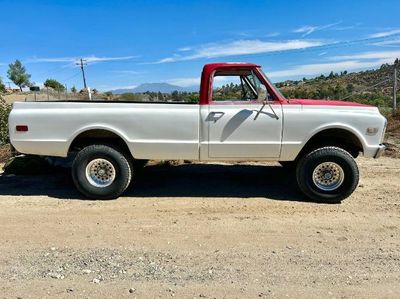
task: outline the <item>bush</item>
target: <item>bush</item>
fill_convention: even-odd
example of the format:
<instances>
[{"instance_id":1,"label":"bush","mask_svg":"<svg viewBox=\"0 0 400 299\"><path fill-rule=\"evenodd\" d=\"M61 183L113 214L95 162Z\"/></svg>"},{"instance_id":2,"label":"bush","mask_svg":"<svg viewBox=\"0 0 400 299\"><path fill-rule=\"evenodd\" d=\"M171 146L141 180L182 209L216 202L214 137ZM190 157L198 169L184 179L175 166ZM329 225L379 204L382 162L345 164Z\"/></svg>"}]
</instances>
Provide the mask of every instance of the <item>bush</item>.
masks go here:
<instances>
[{"instance_id":1,"label":"bush","mask_svg":"<svg viewBox=\"0 0 400 299\"><path fill-rule=\"evenodd\" d=\"M9 143L8 121L8 117L11 110L11 105L7 104L0 94L0 145L6 144Z\"/></svg>"}]
</instances>

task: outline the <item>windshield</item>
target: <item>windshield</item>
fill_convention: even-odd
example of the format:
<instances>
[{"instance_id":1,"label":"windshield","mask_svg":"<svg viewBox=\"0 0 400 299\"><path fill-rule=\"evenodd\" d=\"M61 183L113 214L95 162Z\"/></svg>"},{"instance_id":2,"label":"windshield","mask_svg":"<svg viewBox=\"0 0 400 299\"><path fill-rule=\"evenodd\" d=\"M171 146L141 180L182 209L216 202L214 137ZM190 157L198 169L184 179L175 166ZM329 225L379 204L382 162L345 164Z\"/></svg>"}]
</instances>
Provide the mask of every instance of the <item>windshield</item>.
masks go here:
<instances>
[{"instance_id":1,"label":"windshield","mask_svg":"<svg viewBox=\"0 0 400 299\"><path fill-rule=\"evenodd\" d=\"M265 79L272 87L277 94L284 99L286 99L279 89L273 84L265 74L261 68L258 68L258 71L262 74Z\"/></svg>"}]
</instances>

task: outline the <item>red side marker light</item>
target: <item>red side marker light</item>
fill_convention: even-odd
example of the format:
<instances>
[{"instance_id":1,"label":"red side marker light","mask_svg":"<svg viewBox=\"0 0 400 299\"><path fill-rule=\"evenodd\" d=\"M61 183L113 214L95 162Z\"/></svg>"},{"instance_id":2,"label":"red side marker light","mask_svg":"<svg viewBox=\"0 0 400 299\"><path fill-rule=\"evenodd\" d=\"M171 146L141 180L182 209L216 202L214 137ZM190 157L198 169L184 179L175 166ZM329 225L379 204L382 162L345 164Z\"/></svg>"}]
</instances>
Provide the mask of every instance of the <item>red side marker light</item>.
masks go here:
<instances>
[{"instance_id":1,"label":"red side marker light","mask_svg":"<svg viewBox=\"0 0 400 299\"><path fill-rule=\"evenodd\" d=\"M16 131L19 132L27 132L28 130L28 126L26 125L17 125L16 127Z\"/></svg>"}]
</instances>

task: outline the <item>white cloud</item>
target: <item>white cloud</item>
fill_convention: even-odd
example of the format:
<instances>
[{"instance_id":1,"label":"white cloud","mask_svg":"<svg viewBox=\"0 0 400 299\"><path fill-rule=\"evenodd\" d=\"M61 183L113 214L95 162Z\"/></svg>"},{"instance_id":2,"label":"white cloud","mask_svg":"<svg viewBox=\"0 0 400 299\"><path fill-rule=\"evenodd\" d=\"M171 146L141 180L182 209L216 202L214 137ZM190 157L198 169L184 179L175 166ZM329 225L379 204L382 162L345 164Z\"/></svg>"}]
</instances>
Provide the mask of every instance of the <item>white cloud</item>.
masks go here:
<instances>
[{"instance_id":1,"label":"white cloud","mask_svg":"<svg viewBox=\"0 0 400 299\"><path fill-rule=\"evenodd\" d=\"M337 22L325 25L320 26L316 26L306 25L293 30L294 33L303 33L302 37L309 35L314 32L328 29L332 29L335 26L341 23L342 23L342 21L338 21L340 22Z\"/></svg>"},{"instance_id":2,"label":"white cloud","mask_svg":"<svg viewBox=\"0 0 400 299\"><path fill-rule=\"evenodd\" d=\"M349 60L336 62L313 64L299 65L289 69L277 71L268 72L267 75L272 78L287 78L299 76L313 76L328 73L332 71L334 72L338 72L346 70L351 71L377 67L384 63L393 62L389 59L378 59L380 60L367 61Z\"/></svg>"},{"instance_id":3,"label":"white cloud","mask_svg":"<svg viewBox=\"0 0 400 299\"><path fill-rule=\"evenodd\" d=\"M380 42L374 43L372 44L376 46L389 47L394 47L398 48L400 44L400 39L396 39L392 40L385 40Z\"/></svg>"},{"instance_id":4,"label":"white cloud","mask_svg":"<svg viewBox=\"0 0 400 299\"><path fill-rule=\"evenodd\" d=\"M280 35L280 32L273 32L266 34L265 37L275 37Z\"/></svg>"},{"instance_id":5,"label":"white cloud","mask_svg":"<svg viewBox=\"0 0 400 299\"><path fill-rule=\"evenodd\" d=\"M136 75L143 74L143 72L141 72L133 70L116 70L111 72L116 73L123 74L132 75Z\"/></svg>"},{"instance_id":6,"label":"white cloud","mask_svg":"<svg viewBox=\"0 0 400 299\"><path fill-rule=\"evenodd\" d=\"M35 57L29 59L24 62L29 63L64 63L62 62L69 63L74 63L79 61L79 58L71 57L67 57L45 58L39 58ZM82 58L88 63L102 62L115 61L128 60L138 57L136 56L131 56L109 57L99 57L95 56L91 55L93 56L87 56Z\"/></svg>"},{"instance_id":7,"label":"white cloud","mask_svg":"<svg viewBox=\"0 0 400 299\"><path fill-rule=\"evenodd\" d=\"M181 47L183 48L179 48L178 51L183 52L189 51L193 49L190 47Z\"/></svg>"},{"instance_id":8,"label":"white cloud","mask_svg":"<svg viewBox=\"0 0 400 299\"><path fill-rule=\"evenodd\" d=\"M307 26L303 26L298 28L294 30L293 31L293 32L298 33L304 33L303 36L304 36L308 35L312 33L318 29L318 26L313 26L305 25Z\"/></svg>"},{"instance_id":9,"label":"white cloud","mask_svg":"<svg viewBox=\"0 0 400 299\"><path fill-rule=\"evenodd\" d=\"M268 76L272 78L287 78L301 76L313 76L328 73L332 71L334 72L338 72L346 70L349 71L353 71L371 68L375 68L385 63L393 63L396 58L400 57L400 50L396 51L387 51L365 52L348 55L335 56L327 58L331 62L299 65L289 69L273 71L268 73Z\"/></svg>"},{"instance_id":10,"label":"white cloud","mask_svg":"<svg viewBox=\"0 0 400 299\"><path fill-rule=\"evenodd\" d=\"M365 52L348 55L335 56L330 58L331 60L335 60L356 59L379 59L388 60L392 62L396 59L400 57L400 50L396 50L398 51L385 51Z\"/></svg>"},{"instance_id":11,"label":"white cloud","mask_svg":"<svg viewBox=\"0 0 400 299\"><path fill-rule=\"evenodd\" d=\"M396 29L392 30L371 34L367 37L372 38L378 38L385 37L397 34L400 34L400 29Z\"/></svg>"},{"instance_id":12,"label":"white cloud","mask_svg":"<svg viewBox=\"0 0 400 299\"><path fill-rule=\"evenodd\" d=\"M166 63L170 62L194 60L204 58L211 58L246 55L283 51L298 49L303 49L323 45L323 41L313 40L292 40L276 42L269 42L258 40L239 40L231 42L215 44L211 44L200 46L187 55L176 54L170 57L164 58L155 63Z\"/></svg>"},{"instance_id":13,"label":"white cloud","mask_svg":"<svg viewBox=\"0 0 400 299\"><path fill-rule=\"evenodd\" d=\"M176 78L167 80L166 82L170 84L175 85L182 87L186 87L198 85L200 84L200 77L195 77L193 78Z\"/></svg>"}]
</instances>

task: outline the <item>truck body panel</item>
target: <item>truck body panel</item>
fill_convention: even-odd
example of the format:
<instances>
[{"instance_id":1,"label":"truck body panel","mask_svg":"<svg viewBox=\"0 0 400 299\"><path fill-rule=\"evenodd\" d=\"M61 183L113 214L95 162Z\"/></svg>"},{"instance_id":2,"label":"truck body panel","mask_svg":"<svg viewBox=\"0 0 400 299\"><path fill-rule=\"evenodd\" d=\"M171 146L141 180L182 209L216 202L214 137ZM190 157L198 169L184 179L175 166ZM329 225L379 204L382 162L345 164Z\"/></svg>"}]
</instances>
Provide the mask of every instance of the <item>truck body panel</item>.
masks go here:
<instances>
[{"instance_id":1,"label":"truck body panel","mask_svg":"<svg viewBox=\"0 0 400 299\"><path fill-rule=\"evenodd\" d=\"M386 120L375 107L349 102L313 100L286 100L272 85L257 65L236 63L206 65L203 69L199 103L195 104L173 103L81 102L77 101L51 102L15 102L9 118L10 141L19 152L29 154L66 157L74 140L83 133L93 130L105 130L118 136L126 143L134 159L165 159L212 160L262 160L293 161L311 138L320 132L330 129L343 129L353 134L360 142L364 156L373 158L380 148L386 125ZM265 85L268 95L265 100L233 101L213 101L213 78L217 72L228 73L247 69ZM29 130L21 132L17 130L17 126L25 125Z\"/></svg>"}]
</instances>

